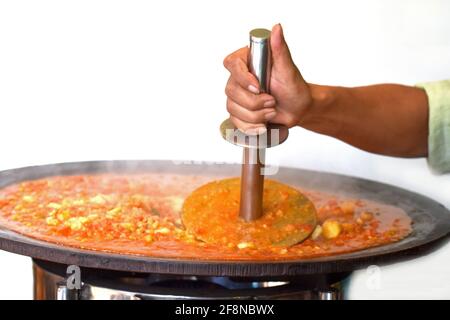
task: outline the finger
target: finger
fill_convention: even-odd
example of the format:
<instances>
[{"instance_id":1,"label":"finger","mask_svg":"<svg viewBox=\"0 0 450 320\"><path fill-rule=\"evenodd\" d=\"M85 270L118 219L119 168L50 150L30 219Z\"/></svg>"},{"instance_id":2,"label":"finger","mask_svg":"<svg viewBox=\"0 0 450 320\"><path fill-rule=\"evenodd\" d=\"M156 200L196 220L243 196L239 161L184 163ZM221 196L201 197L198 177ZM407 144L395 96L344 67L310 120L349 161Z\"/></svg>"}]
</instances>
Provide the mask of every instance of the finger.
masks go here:
<instances>
[{"instance_id":1,"label":"finger","mask_svg":"<svg viewBox=\"0 0 450 320\"><path fill-rule=\"evenodd\" d=\"M230 119L235 126L240 130L245 133L251 135L256 135L261 134L267 131L267 130L264 124L254 124L248 123L237 118L233 116L230 116Z\"/></svg>"},{"instance_id":2,"label":"finger","mask_svg":"<svg viewBox=\"0 0 450 320\"><path fill-rule=\"evenodd\" d=\"M260 110L266 108L272 108L276 106L276 102L273 96L264 93L256 95L242 88L231 76L226 86L225 92L228 98L234 101L238 104L249 110Z\"/></svg>"},{"instance_id":3,"label":"finger","mask_svg":"<svg viewBox=\"0 0 450 320\"><path fill-rule=\"evenodd\" d=\"M244 47L234 52L228 56L224 60L224 65L227 70L231 73L231 77L242 87L246 89L255 94L257 94L260 92L259 88L259 84L257 80L249 71L247 64L247 60L248 48Z\"/></svg>"},{"instance_id":4,"label":"finger","mask_svg":"<svg viewBox=\"0 0 450 320\"><path fill-rule=\"evenodd\" d=\"M260 110L254 111L249 110L243 107L231 99L227 99L227 109L230 114L231 115L245 122L253 124L263 124L272 119L276 116L276 112L274 108L265 108Z\"/></svg>"},{"instance_id":5,"label":"finger","mask_svg":"<svg viewBox=\"0 0 450 320\"><path fill-rule=\"evenodd\" d=\"M272 55L273 59L280 63L282 62L288 64L293 64L293 63L289 48L285 40L281 24L276 24L272 29L270 42L271 42Z\"/></svg>"},{"instance_id":6,"label":"finger","mask_svg":"<svg viewBox=\"0 0 450 320\"><path fill-rule=\"evenodd\" d=\"M284 75L289 77L300 74L297 68L294 63L288 46L285 40L283 30L281 25L277 24L272 28L271 39L271 45L273 61L272 67L276 74Z\"/></svg>"}]
</instances>

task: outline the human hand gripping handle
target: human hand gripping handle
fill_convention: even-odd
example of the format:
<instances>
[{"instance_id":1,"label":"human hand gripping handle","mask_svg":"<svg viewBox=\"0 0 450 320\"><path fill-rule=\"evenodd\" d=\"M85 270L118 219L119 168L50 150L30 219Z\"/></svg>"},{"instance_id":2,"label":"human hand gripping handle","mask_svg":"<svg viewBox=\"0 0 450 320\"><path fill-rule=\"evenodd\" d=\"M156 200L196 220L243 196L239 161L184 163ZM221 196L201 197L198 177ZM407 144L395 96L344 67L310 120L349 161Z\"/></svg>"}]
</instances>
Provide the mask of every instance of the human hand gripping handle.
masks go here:
<instances>
[{"instance_id":1,"label":"human hand gripping handle","mask_svg":"<svg viewBox=\"0 0 450 320\"><path fill-rule=\"evenodd\" d=\"M227 109L230 114L230 119L235 126L247 134L257 134L265 131L265 124L268 122L281 124L290 127L297 125L302 115L310 104L312 100L309 88L291 58L290 51L284 39L281 24L273 27L270 38L270 44L266 40L267 50L257 42L258 37L251 36L252 46L239 49L225 58L224 65L231 73L226 87L227 103ZM272 55L272 59L264 60ZM262 62L266 62L266 68Z\"/></svg>"}]
</instances>

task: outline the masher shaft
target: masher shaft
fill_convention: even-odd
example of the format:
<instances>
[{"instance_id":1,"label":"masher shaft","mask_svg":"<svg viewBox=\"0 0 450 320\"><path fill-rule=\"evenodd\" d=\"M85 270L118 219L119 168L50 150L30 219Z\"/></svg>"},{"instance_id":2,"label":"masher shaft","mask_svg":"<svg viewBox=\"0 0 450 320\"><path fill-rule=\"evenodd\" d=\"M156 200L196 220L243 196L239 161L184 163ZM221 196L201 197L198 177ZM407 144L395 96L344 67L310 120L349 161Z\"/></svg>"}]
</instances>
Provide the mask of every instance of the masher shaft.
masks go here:
<instances>
[{"instance_id":1,"label":"masher shaft","mask_svg":"<svg viewBox=\"0 0 450 320\"><path fill-rule=\"evenodd\" d=\"M262 172L264 165L265 149L248 148L244 148L242 169L241 176L241 192L240 213L240 217L246 221L251 221L260 218L263 213L263 196L264 176Z\"/></svg>"},{"instance_id":2,"label":"masher shaft","mask_svg":"<svg viewBox=\"0 0 450 320\"><path fill-rule=\"evenodd\" d=\"M265 149L252 148L244 147L243 154L243 160L241 176L241 180L240 217L246 221L251 221L260 218L263 213L263 196L264 180L263 169L265 161ZM250 32L250 43L248 61L249 70L259 81L260 92L269 92L270 82L271 61L270 42L270 31L265 29L255 29Z\"/></svg>"}]
</instances>

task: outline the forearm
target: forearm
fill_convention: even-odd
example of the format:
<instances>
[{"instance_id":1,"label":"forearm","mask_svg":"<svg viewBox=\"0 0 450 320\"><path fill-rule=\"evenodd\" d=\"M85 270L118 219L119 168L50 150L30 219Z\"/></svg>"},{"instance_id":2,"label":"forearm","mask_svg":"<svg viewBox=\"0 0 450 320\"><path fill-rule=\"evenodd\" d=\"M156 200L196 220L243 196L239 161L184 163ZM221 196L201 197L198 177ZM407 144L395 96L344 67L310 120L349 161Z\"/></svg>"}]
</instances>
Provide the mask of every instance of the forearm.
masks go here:
<instances>
[{"instance_id":1,"label":"forearm","mask_svg":"<svg viewBox=\"0 0 450 320\"><path fill-rule=\"evenodd\" d=\"M407 157L417 157L426 156L428 151L428 102L426 94L422 89L400 85L388 84L349 88L314 85L310 84L311 93L313 98L313 103L311 107L298 124L307 129L334 137L359 148L370 152L392 156Z\"/></svg>"}]
</instances>

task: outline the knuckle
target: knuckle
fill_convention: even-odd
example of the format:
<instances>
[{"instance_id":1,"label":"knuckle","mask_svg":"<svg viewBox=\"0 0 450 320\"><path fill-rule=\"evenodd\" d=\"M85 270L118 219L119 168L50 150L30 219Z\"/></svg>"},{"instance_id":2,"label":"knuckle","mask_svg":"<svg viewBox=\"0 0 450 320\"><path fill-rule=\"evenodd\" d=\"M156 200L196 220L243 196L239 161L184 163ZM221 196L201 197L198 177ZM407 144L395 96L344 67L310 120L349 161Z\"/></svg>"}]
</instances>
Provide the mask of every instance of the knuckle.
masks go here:
<instances>
[{"instance_id":1,"label":"knuckle","mask_svg":"<svg viewBox=\"0 0 450 320\"><path fill-rule=\"evenodd\" d=\"M231 115L233 112L233 107L232 102L228 99L227 98L226 109Z\"/></svg>"},{"instance_id":2,"label":"knuckle","mask_svg":"<svg viewBox=\"0 0 450 320\"><path fill-rule=\"evenodd\" d=\"M238 93L237 90L239 90L239 87L235 85L231 77L227 84L225 88L225 93L227 97L231 98L236 97Z\"/></svg>"},{"instance_id":3,"label":"knuckle","mask_svg":"<svg viewBox=\"0 0 450 320\"><path fill-rule=\"evenodd\" d=\"M231 94L231 89L232 91L231 86L229 81L225 87L225 94L226 96L230 96Z\"/></svg>"},{"instance_id":4,"label":"knuckle","mask_svg":"<svg viewBox=\"0 0 450 320\"><path fill-rule=\"evenodd\" d=\"M237 59L231 55L225 59L225 65L227 69L231 72L233 72L235 68Z\"/></svg>"},{"instance_id":5,"label":"knuckle","mask_svg":"<svg viewBox=\"0 0 450 320\"><path fill-rule=\"evenodd\" d=\"M229 69L232 73L236 74L239 74L239 60L235 58L231 58L228 65L229 65Z\"/></svg>"},{"instance_id":6,"label":"knuckle","mask_svg":"<svg viewBox=\"0 0 450 320\"><path fill-rule=\"evenodd\" d=\"M232 60L231 55L229 55L225 57L223 61L223 64L226 69L228 69L230 64L231 58Z\"/></svg>"}]
</instances>

